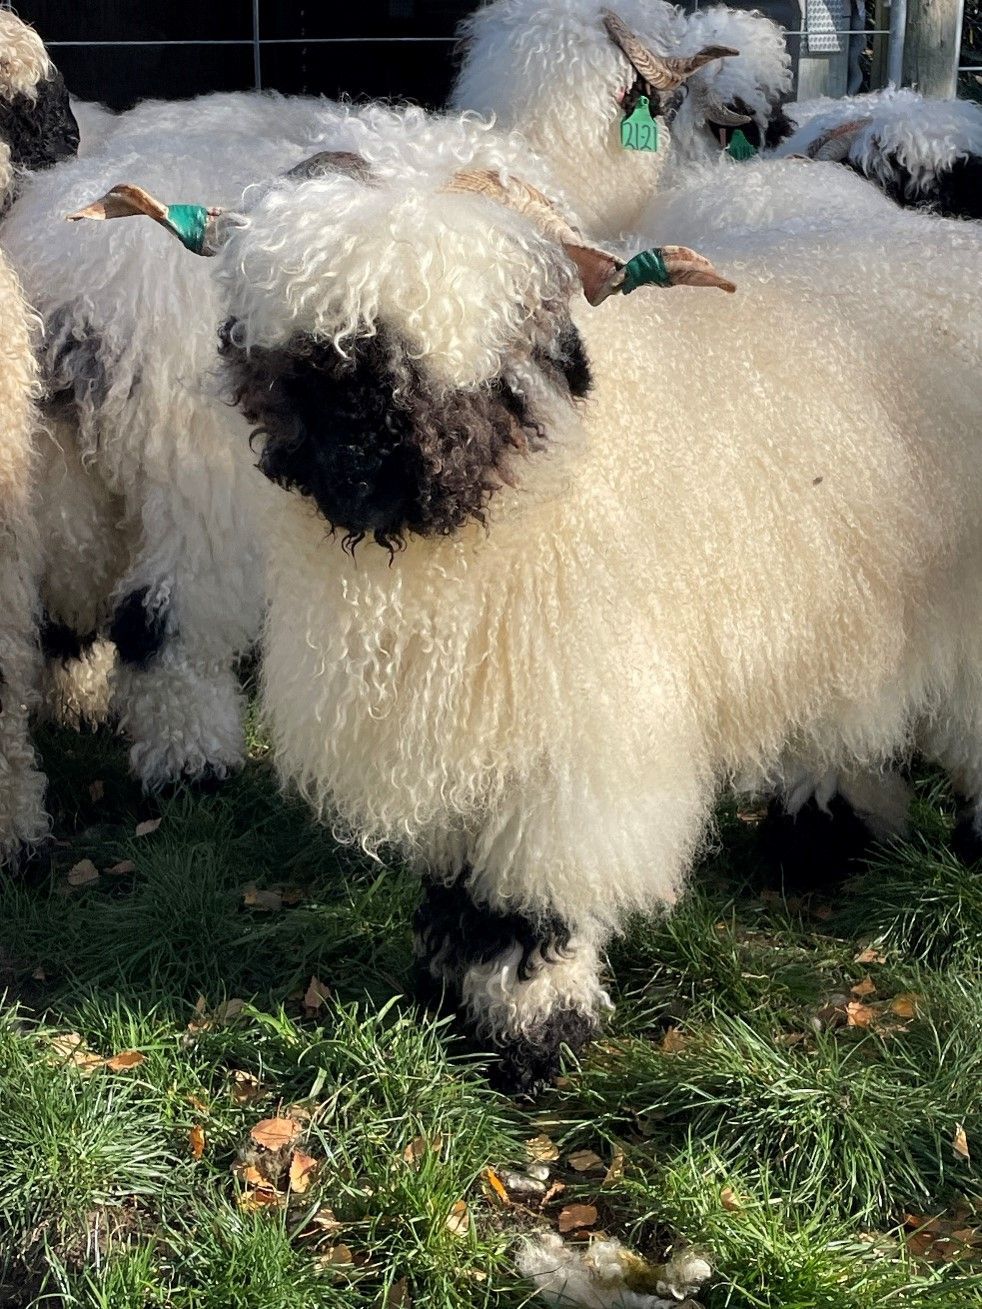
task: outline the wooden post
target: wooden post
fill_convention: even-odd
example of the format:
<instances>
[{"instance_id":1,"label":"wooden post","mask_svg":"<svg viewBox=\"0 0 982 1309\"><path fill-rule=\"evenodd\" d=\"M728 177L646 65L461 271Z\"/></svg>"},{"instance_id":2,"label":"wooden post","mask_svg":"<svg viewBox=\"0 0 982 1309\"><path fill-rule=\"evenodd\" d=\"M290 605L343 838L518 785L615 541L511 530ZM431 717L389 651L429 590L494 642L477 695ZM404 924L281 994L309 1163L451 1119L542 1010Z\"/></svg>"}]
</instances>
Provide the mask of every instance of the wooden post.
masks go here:
<instances>
[{"instance_id":1,"label":"wooden post","mask_svg":"<svg viewBox=\"0 0 982 1309\"><path fill-rule=\"evenodd\" d=\"M912 0L908 7L903 67L903 82L919 90L926 96L938 98L953 97L956 93L964 0Z\"/></svg>"}]
</instances>

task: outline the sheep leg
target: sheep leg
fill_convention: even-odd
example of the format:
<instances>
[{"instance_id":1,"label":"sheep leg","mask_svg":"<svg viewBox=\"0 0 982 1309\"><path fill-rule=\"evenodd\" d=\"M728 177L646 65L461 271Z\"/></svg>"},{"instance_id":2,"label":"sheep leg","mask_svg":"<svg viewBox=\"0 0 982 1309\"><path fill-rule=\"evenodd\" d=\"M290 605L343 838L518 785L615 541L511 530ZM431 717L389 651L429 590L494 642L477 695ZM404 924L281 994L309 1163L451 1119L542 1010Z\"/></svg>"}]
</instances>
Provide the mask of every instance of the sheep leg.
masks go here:
<instances>
[{"instance_id":1,"label":"sheep leg","mask_svg":"<svg viewBox=\"0 0 982 1309\"><path fill-rule=\"evenodd\" d=\"M132 565L115 589L108 634L117 647L117 665L113 678L113 707L130 742L130 766L148 792L184 780L205 783L223 779L240 766L244 758L243 698L233 664L258 626L259 571L254 558L234 556L241 534L211 522L199 504L186 501L177 487L147 491L141 510L143 538Z\"/></svg>"},{"instance_id":2,"label":"sheep leg","mask_svg":"<svg viewBox=\"0 0 982 1309\"><path fill-rule=\"evenodd\" d=\"M969 867L982 861L982 752L979 748L981 723L975 722L975 700L966 706L966 713L970 718L969 726L965 726L965 718L952 713L919 733L919 743L926 756L941 765L948 773L957 803L955 827L952 836L952 848L960 860Z\"/></svg>"},{"instance_id":3,"label":"sheep leg","mask_svg":"<svg viewBox=\"0 0 982 1309\"><path fill-rule=\"evenodd\" d=\"M0 595L3 599L4 614L0 631L0 863L41 843L49 831L45 807L45 779L38 766L30 735L30 715L37 701L40 666L36 624L37 610L36 580L12 543L11 553L0 553Z\"/></svg>"},{"instance_id":4,"label":"sheep leg","mask_svg":"<svg viewBox=\"0 0 982 1309\"><path fill-rule=\"evenodd\" d=\"M428 882L415 921L416 950L424 975L441 986L460 1010L469 1029L480 1041L492 1043L498 1055L492 1076L496 1084L510 1092L531 1095L556 1077L564 1048L576 1053L598 1032L602 1013L612 1006L599 978L600 952L599 932L567 922L559 914L546 913L535 919L474 900L468 890L466 872L450 884Z\"/></svg>"}]
</instances>

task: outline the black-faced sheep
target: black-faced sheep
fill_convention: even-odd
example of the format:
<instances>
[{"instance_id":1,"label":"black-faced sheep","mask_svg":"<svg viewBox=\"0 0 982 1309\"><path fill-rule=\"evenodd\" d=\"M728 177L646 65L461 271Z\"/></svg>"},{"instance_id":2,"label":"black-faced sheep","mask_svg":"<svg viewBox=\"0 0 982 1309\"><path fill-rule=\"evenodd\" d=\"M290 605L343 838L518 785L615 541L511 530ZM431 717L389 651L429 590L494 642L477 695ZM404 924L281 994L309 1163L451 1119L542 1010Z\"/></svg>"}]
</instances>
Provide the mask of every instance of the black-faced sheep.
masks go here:
<instances>
[{"instance_id":1,"label":"black-faced sheep","mask_svg":"<svg viewBox=\"0 0 982 1309\"><path fill-rule=\"evenodd\" d=\"M288 489L267 519L269 609L263 683L279 766L336 829L370 848L396 846L428 880L416 928L422 961L500 1051L510 1083L528 1089L555 1070L561 1046L582 1044L609 1003L600 973L604 942L631 910L669 905L680 890L724 785L773 786L791 753L817 771L880 765L917 734L982 801L979 662L982 603L982 405L975 366L982 332L974 288L977 248L950 238L944 255L962 300L931 301L920 239L853 241L846 288L841 250L729 252L740 295L613 295L589 310L573 291L583 283L592 301L633 284L637 263L589 245L530 187L431 139L428 166L384 173L365 160L304 170L258 194L245 216L209 218L205 232L228 297L225 362L268 478ZM890 283L905 288L909 332L870 307L872 292ZM134 211L118 192L100 212ZM714 275L692 259L684 265L711 285ZM184 215L156 214L180 229Z\"/></svg>"}]
</instances>

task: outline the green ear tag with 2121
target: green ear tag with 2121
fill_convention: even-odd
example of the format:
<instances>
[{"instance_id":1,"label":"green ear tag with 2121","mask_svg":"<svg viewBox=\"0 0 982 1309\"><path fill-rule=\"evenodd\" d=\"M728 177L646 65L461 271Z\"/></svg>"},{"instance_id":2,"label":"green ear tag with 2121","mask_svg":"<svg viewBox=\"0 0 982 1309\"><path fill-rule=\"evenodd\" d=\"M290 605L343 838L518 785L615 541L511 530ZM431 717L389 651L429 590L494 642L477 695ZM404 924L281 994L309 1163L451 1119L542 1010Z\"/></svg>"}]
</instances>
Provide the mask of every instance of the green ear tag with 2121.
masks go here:
<instances>
[{"instance_id":1,"label":"green ear tag with 2121","mask_svg":"<svg viewBox=\"0 0 982 1309\"><path fill-rule=\"evenodd\" d=\"M622 121L620 130L622 147L628 150L656 152L659 147L659 138L658 125L650 112L648 96L641 96L632 112Z\"/></svg>"}]
</instances>

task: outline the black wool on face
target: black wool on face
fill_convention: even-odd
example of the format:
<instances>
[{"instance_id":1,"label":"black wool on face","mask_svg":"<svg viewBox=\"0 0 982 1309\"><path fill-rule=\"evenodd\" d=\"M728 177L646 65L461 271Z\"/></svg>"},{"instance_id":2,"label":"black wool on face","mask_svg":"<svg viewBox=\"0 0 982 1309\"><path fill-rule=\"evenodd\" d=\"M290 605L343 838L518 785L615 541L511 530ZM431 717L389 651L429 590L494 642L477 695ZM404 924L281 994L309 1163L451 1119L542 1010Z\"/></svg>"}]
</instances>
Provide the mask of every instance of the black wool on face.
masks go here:
<instances>
[{"instance_id":1,"label":"black wool on face","mask_svg":"<svg viewBox=\"0 0 982 1309\"><path fill-rule=\"evenodd\" d=\"M12 164L17 168L32 172L46 168L77 154L79 143L79 129L70 105L68 92L60 73L54 72L52 76L37 84L35 99L19 93L9 100L0 97L0 139L4 140L10 149Z\"/></svg>"},{"instance_id":2,"label":"black wool on face","mask_svg":"<svg viewBox=\"0 0 982 1309\"><path fill-rule=\"evenodd\" d=\"M502 485L514 483L517 458L544 445L547 437L525 398L501 378L477 389L435 390L410 359L408 350L383 328L377 335L354 342L343 356L332 344L298 335L285 349L240 348L228 326L224 332L223 353L230 366L235 401L248 419L258 425L254 435L263 440L258 468L275 483L312 498L329 524L344 533L344 546L352 548L367 536L388 550L402 548L409 533L426 537L454 534L470 520L484 522L489 499ZM565 359L552 361L551 371L582 373L582 365Z\"/></svg>"}]
</instances>

